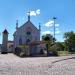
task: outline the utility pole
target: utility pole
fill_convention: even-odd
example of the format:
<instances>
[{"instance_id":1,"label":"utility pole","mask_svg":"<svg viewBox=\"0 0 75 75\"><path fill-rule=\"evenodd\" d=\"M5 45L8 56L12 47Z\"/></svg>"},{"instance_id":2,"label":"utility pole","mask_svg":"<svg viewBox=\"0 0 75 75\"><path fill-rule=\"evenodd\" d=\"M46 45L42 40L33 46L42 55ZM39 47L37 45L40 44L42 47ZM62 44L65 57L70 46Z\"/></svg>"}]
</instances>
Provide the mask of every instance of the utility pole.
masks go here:
<instances>
[{"instance_id":1,"label":"utility pole","mask_svg":"<svg viewBox=\"0 0 75 75\"><path fill-rule=\"evenodd\" d=\"M40 37L40 41L41 39L41 23L39 23L39 27Z\"/></svg>"},{"instance_id":2,"label":"utility pole","mask_svg":"<svg viewBox=\"0 0 75 75\"><path fill-rule=\"evenodd\" d=\"M55 17L53 17L54 23L53 22L54 29L54 33L53 44L55 43L55 22L57 18Z\"/></svg>"}]
</instances>

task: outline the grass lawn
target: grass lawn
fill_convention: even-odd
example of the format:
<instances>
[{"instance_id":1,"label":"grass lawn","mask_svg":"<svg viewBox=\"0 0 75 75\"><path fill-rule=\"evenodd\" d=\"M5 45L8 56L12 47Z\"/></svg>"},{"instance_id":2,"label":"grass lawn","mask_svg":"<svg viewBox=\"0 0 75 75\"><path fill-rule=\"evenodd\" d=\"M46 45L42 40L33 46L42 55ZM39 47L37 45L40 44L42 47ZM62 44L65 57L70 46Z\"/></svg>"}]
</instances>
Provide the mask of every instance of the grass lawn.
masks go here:
<instances>
[{"instance_id":1,"label":"grass lawn","mask_svg":"<svg viewBox=\"0 0 75 75\"><path fill-rule=\"evenodd\" d=\"M58 51L58 55L60 56L64 56L69 55L69 52L67 51Z\"/></svg>"}]
</instances>

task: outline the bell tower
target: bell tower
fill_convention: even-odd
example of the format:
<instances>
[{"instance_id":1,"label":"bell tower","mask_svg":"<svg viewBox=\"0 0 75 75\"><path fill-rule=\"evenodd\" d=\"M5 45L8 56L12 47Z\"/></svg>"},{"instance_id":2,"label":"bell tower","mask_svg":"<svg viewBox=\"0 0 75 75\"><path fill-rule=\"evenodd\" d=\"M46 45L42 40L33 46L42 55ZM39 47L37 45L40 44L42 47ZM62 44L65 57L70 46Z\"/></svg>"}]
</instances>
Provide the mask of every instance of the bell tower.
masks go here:
<instances>
[{"instance_id":1,"label":"bell tower","mask_svg":"<svg viewBox=\"0 0 75 75\"><path fill-rule=\"evenodd\" d=\"M7 48L8 36L8 31L5 29L3 32L3 37L2 44L2 48L1 52L2 54L6 54L7 52Z\"/></svg>"}]
</instances>

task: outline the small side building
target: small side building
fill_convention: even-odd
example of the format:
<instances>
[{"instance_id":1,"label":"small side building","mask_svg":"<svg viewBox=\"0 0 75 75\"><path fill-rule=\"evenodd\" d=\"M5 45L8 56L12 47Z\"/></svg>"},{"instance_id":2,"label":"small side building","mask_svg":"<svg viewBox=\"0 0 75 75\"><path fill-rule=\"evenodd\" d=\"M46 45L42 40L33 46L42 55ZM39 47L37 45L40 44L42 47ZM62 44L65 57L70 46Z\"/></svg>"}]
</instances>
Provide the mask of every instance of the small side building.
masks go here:
<instances>
[{"instance_id":1,"label":"small side building","mask_svg":"<svg viewBox=\"0 0 75 75\"><path fill-rule=\"evenodd\" d=\"M6 28L3 32L3 37L2 35L3 40L2 38L2 44L0 46L0 52L3 54L9 53L13 52L13 41L8 41L8 32Z\"/></svg>"}]
</instances>

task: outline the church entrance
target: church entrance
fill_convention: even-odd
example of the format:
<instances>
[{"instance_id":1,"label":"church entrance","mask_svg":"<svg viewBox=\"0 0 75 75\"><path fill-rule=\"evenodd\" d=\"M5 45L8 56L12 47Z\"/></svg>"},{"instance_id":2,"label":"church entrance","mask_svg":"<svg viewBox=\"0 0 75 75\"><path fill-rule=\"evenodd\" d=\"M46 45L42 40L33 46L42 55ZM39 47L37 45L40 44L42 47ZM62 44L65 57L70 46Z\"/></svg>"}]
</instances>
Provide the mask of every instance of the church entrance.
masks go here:
<instances>
[{"instance_id":1,"label":"church entrance","mask_svg":"<svg viewBox=\"0 0 75 75\"><path fill-rule=\"evenodd\" d=\"M33 47L31 44L30 49L30 55L33 56L37 54L37 45L33 45Z\"/></svg>"}]
</instances>

